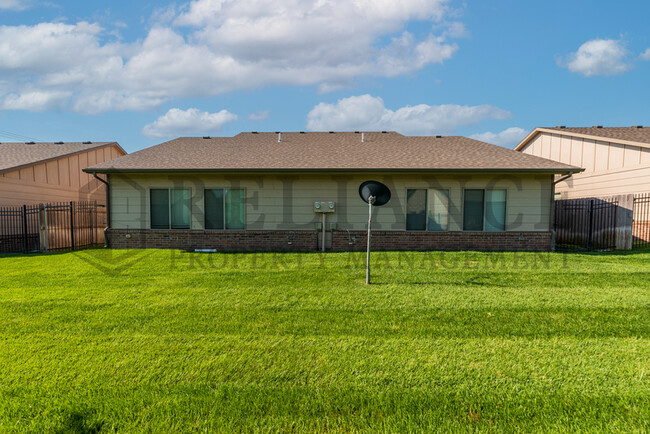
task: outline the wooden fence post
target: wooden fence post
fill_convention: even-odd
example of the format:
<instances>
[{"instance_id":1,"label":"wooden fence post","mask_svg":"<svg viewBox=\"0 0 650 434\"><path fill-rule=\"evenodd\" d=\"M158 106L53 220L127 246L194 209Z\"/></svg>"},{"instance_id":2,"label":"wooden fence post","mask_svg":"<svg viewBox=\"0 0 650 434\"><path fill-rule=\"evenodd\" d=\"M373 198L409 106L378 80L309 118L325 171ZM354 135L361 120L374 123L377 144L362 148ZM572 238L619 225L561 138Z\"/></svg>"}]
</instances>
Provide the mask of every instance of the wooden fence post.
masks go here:
<instances>
[{"instance_id":1,"label":"wooden fence post","mask_svg":"<svg viewBox=\"0 0 650 434\"><path fill-rule=\"evenodd\" d=\"M633 226L634 204L634 194L628 194L626 195L621 195L617 197L618 203L618 207L616 211L616 249L621 250L632 250L633 244Z\"/></svg>"}]
</instances>

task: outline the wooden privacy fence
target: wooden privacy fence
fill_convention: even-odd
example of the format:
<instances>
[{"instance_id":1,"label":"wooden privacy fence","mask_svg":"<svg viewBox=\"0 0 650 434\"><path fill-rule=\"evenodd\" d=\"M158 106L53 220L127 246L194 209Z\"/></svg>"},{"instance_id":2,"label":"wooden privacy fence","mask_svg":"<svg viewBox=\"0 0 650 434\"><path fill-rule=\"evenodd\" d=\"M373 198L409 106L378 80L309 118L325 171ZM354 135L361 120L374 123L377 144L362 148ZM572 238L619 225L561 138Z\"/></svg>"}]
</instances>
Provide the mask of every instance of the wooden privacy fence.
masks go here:
<instances>
[{"instance_id":1,"label":"wooden privacy fence","mask_svg":"<svg viewBox=\"0 0 650 434\"><path fill-rule=\"evenodd\" d=\"M633 248L645 248L650 247L650 193L638 194L634 196L633 227Z\"/></svg>"},{"instance_id":2,"label":"wooden privacy fence","mask_svg":"<svg viewBox=\"0 0 650 434\"><path fill-rule=\"evenodd\" d=\"M106 225L106 212L105 207L94 202L69 202L65 203L54 203L34 205L24 205L20 207L0 207L0 253L23 253L57 251L80 249L104 243L104 229Z\"/></svg>"}]
</instances>

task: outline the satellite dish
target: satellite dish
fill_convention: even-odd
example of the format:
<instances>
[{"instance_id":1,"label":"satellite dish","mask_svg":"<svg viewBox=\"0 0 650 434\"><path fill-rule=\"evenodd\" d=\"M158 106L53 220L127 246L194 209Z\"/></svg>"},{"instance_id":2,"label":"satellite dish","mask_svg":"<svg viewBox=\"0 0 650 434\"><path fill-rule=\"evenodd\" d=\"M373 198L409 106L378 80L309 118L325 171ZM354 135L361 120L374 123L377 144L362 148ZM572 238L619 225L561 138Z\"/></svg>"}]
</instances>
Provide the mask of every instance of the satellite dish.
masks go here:
<instances>
[{"instance_id":1,"label":"satellite dish","mask_svg":"<svg viewBox=\"0 0 650 434\"><path fill-rule=\"evenodd\" d=\"M377 181L366 181L361 184L359 188L359 193L362 200L368 204L369 212L368 222L366 269L366 284L370 285L370 262L371 240L372 206L380 206L384 205L390 201L391 195L390 189L385 185Z\"/></svg>"},{"instance_id":2,"label":"satellite dish","mask_svg":"<svg viewBox=\"0 0 650 434\"><path fill-rule=\"evenodd\" d=\"M359 193L364 202L368 203L370 196L373 200L372 206L382 206L386 204L390 201L391 197L391 193L389 188L384 184L380 182L370 180L362 183L359 188Z\"/></svg>"}]
</instances>

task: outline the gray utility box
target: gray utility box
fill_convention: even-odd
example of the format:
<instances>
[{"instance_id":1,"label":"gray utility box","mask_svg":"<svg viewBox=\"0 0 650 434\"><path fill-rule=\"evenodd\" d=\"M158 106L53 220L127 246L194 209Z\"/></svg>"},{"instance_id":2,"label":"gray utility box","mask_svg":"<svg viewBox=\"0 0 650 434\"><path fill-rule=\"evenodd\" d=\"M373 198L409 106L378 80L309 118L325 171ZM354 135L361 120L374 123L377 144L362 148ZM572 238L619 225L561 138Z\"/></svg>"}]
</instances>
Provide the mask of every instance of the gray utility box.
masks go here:
<instances>
[{"instance_id":1,"label":"gray utility box","mask_svg":"<svg viewBox=\"0 0 650 434\"><path fill-rule=\"evenodd\" d=\"M315 201L314 204L314 212L317 213L334 213L335 211L335 202L333 201Z\"/></svg>"}]
</instances>

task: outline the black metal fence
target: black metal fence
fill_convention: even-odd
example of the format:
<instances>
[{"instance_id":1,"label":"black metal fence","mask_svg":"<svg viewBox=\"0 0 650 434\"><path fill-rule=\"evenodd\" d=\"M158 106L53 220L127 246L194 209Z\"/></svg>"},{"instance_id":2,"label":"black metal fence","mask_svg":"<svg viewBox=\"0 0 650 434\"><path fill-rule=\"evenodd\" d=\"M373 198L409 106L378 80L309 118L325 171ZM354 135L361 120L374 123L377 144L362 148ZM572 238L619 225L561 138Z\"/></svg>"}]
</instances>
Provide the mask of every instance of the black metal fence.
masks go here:
<instances>
[{"instance_id":1,"label":"black metal fence","mask_svg":"<svg viewBox=\"0 0 650 434\"><path fill-rule=\"evenodd\" d=\"M650 247L650 193L638 194L634 196L633 227L632 234L633 232L633 241L632 239L633 248L645 248Z\"/></svg>"},{"instance_id":2,"label":"black metal fence","mask_svg":"<svg viewBox=\"0 0 650 434\"><path fill-rule=\"evenodd\" d=\"M555 202L555 222L554 226L556 239L555 244L556 250L582 250L586 251L599 250L613 250L616 246L616 221L618 201L592 198L580 199L559 200Z\"/></svg>"},{"instance_id":3,"label":"black metal fence","mask_svg":"<svg viewBox=\"0 0 650 434\"><path fill-rule=\"evenodd\" d=\"M8 207L0 208L0 253L24 253L71 250L84 248L103 243L104 239L103 231L106 225L106 212L105 207L94 202L69 202L34 205L24 205L20 207Z\"/></svg>"},{"instance_id":4,"label":"black metal fence","mask_svg":"<svg viewBox=\"0 0 650 434\"><path fill-rule=\"evenodd\" d=\"M19 253L37 251L39 250L39 209L38 205L24 205L20 207L4 207L0 208L0 253Z\"/></svg>"}]
</instances>

